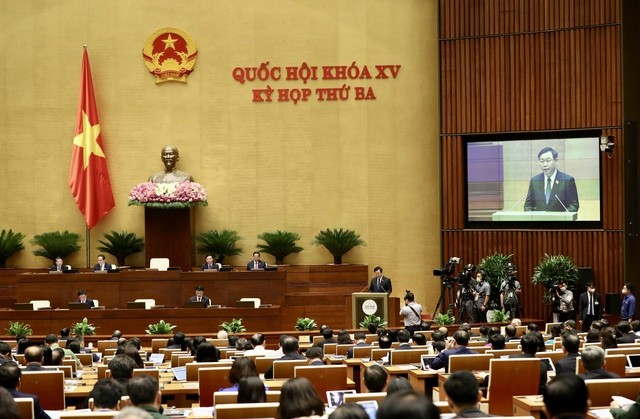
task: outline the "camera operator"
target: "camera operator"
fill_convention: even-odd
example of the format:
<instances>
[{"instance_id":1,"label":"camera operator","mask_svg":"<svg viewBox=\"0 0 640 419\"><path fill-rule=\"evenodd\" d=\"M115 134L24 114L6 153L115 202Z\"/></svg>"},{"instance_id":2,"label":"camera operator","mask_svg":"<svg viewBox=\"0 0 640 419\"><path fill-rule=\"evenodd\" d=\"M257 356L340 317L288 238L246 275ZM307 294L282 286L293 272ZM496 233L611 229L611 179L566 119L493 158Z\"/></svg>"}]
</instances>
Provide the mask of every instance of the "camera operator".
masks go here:
<instances>
[{"instance_id":1,"label":"camera operator","mask_svg":"<svg viewBox=\"0 0 640 419\"><path fill-rule=\"evenodd\" d=\"M508 266L507 271L507 277L501 282L500 289L500 297L501 307L506 311L510 313L510 319L518 318L519 314L519 295L521 292L521 286L515 275L517 272L513 266Z\"/></svg>"},{"instance_id":2,"label":"camera operator","mask_svg":"<svg viewBox=\"0 0 640 419\"><path fill-rule=\"evenodd\" d=\"M490 297L491 291L490 284L486 281L486 277L485 272L480 270L476 274L476 288L474 294L475 311L475 315L476 321L481 322L487 322L486 314Z\"/></svg>"},{"instance_id":3,"label":"camera operator","mask_svg":"<svg viewBox=\"0 0 640 419\"><path fill-rule=\"evenodd\" d=\"M555 301L557 301L558 306L558 321L563 323L568 320L575 320L573 301L573 293L569 290L565 281L560 281L557 286L550 290L550 294L555 297Z\"/></svg>"},{"instance_id":4,"label":"camera operator","mask_svg":"<svg viewBox=\"0 0 640 419\"><path fill-rule=\"evenodd\" d=\"M422 308L420 304L415 303L414 298L414 294L410 290L406 290L406 293L404 297L404 301L405 305L401 309L399 313L403 318L403 321L406 329L410 332L411 336L413 336L414 332L421 330L421 323L422 321L421 316Z\"/></svg>"}]
</instances>

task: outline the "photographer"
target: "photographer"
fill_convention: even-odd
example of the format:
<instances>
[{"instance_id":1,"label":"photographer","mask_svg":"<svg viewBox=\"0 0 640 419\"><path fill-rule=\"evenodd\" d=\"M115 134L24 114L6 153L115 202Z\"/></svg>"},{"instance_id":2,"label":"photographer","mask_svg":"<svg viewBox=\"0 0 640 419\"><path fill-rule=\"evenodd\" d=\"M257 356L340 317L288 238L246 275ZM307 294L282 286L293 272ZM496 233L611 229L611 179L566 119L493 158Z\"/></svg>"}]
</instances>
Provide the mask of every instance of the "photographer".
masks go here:
<instances>
[{"instance_id":1,"label":"photographer","mask_svg":"<svg viewBox=\"0 0 640 419\"><path fill-rule=\"evenodd\" d=\"M486 280L484 271L478 271L476 275L476 290L474 293L475 311L475 315L476 321L481 322L487 322L486 313L490 297L491 291L490 284Z\"/></svg>"},{"instance_id":2,"label":"photographer","mask_svg":"<svg viewBox=\"0 0 640 419\"><path fill-rule=\"evenodd\" d=\"M405 305L401 309L399 313L403 318L403 320L405 327L410 333L413 337L414 332L421 330L421 316L422 308L420 304L415 303L414 298L414 294L410 290L406 290L406 293L404 297L404 301Z\"/></svg>"},{"instance_id":3,"label":"photographer","mask_svg":"<svg viewBox=\"0 0 640 419\"><path fill-rule=\"evenodd\" d=\"M521 286L515 275L515 271L512 267L508 272L507 278L503 280L500 286L500 300L502 308L506 311L510 313L510 319L518 318L519 314L519 295L521 292Z\"/></svg>"},{"instance_id":4,"label":"photographer","mask_svg":"<svg viewBox=\"0 0 640 419\"><path fill-rule=\"evenodd\" d=\"M573 301L573 293L568 288L566 282L560 281L550 292L557 306L558 317L558 321L563 323L568 320L575 320Z\"/></svg>"}]
</instances>

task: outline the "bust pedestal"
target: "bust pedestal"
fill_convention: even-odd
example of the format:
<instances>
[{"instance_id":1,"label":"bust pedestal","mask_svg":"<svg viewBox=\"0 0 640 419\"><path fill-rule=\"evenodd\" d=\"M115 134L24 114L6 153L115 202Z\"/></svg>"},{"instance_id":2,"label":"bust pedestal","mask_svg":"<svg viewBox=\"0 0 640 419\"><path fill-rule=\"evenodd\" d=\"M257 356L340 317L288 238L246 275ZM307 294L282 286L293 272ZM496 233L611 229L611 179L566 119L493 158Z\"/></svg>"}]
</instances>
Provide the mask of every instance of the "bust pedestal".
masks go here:
<instances>
[{"instance_id":1,"label":"bust pedestal","mask_svg":"<svg viewBox=\"0 0 640 419\"><path fill-rule=\"evenodd\" d=\"M179 267L184 271L191 271L195 258L195 247L192 238L195 232L195 208L163 209L145 207L145 259L147 268L151 258L169 258L171 267Z\"/></svg>"}]
</instances>

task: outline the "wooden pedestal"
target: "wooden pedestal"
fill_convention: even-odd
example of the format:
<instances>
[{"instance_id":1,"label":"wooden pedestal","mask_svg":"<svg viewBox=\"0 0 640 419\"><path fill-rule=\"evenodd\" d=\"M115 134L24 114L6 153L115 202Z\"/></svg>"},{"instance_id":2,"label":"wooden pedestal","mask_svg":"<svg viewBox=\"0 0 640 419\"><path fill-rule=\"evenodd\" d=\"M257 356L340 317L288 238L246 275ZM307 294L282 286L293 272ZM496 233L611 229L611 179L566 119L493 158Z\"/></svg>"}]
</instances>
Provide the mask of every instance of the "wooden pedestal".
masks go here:
<instances>
[{"instance_id":1,"label":"wooden pedestal","mask_svg":"<svg viewBox=\"0 0 640 419\"><path fill-rule=\"evenodd\" d=\"M194 208L174 209L161 209L145 207L145 259L147 268L151 258L169 258L171 267L179 267L184 271L189 271L193 265L195 258L195 245L192 240L195 230Z\"/></svg>"}]
</instances>

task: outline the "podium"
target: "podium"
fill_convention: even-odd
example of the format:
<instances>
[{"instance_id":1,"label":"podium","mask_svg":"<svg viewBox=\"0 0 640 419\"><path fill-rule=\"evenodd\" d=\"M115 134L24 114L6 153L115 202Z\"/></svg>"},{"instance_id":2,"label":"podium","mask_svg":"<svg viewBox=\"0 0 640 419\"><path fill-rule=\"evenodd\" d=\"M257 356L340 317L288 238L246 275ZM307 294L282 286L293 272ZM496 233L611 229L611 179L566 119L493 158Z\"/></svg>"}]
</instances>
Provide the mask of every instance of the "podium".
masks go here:
<instances>
[{"instance_id":1,"label":"podium","mask_svg":"<svg viewBox=\"0 0 640 419\"><path fill-rule=\"evenodd\" d=\"M352 328L356 329L360 328L359 323L363 320L366 315L371 315L373 314L380 317L385 322L389 322L388 313L388 294L384 293L358 292L352 294Z\"/></svg>"},{"instance_id":2,"label":"podium","mask_svg":"<svg viewBox=\"0 0 640 419\"><path fill-rule=\"evenodd\" d=\"M150 259L160 257L169 258L171 267L179 267L184 271L190 271L195 257L195 250L192 238L195 232L194 208L166 209L145 207L145 254L146 266L149 266Z\"/></svg>"},{"instance_id":3,"label":"podium","mask_svg":"<svg viewBox=\"0 0 640 419\"><path fill-rule=\"evenodd\" d=\"M573 212L565 211L561 212L543 211L497 211L492 214L492 221L577 221L577 212Z\"/></svg>"}]
</instances>

